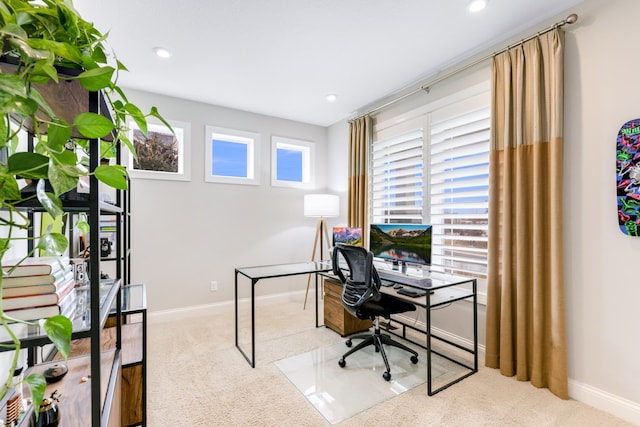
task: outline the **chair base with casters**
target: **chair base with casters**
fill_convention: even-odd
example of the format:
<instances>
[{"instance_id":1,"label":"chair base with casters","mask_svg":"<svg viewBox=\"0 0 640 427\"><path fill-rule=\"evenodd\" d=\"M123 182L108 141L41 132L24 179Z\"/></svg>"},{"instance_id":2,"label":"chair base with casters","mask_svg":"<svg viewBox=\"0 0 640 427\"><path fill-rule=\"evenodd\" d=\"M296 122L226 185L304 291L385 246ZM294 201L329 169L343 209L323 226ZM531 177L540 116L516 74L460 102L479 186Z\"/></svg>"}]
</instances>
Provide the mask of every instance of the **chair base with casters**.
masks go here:
<instances>
[{"instance_id":1,"label":"chair base with casters","mask_svg":"<svg viewBox=\"0 0 640 427\"><path fill-rule=\"evenodd\" d=\"M415 305L408 302L380 292L381 281L378 273L373 264L373 253L359 246L337 243L334 247L332 261L332 272L339 277L343 287L341 299L344 307L350 314L360 319L370 319L374 321L374 330L372 334L361 334L348 339L346 343L350 348L352 338L365 338L363 341L343 355L339 362L340 367L346 366L345 358L366 346L373 345L376 351L380 353L383 359L386 370L383 374L383 378L387 381L391 380L390 366L384 348L385 344L402 349L412 354L411 360L415 365L418 361L418 353L405 345L391 339L389 335L380 333L379 316L389 319L392 314L398 314L416 310ZM346 276L339 262L339 257L343 258L348 266Z\"/></svg>"},{"instance_id":2,"label":"chair base with casters","mask_svg":"<svg viewBox=\"0 0 640 427\"><path fill-rule=\"evenodd\" d=\"M391 378L390 367L383 345L386 345L399 348L412 354L410 359L413 364L418 364L418 354L416 351L401 343L392 339L389 335L381 333L378 317L373 317L374 325L374 329L373 333L365 333L359 334L349 337L345 343L347 347L352 347L352 339L364 339L359 344L352 348L346 353L342 357L338 362L339 366L343 368L346 366L346 357L368 346L372 345L375 347L375 351L381 354L386 370L382 375L385 381L390 381Z\"/></svg>"}]
</instances>

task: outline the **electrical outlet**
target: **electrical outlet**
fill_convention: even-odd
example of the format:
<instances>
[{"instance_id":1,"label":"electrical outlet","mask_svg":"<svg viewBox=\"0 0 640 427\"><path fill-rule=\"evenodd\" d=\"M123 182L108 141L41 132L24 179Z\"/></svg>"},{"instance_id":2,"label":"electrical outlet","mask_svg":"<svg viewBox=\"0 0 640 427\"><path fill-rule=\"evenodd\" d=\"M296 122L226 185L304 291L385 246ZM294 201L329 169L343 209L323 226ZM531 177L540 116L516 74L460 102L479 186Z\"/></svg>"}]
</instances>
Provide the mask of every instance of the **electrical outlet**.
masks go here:
<instances>
[{"instance_id":1,"label":"electrical outlet","mask_svg":"<svg viewBox=\"0 0 640 427\"><path fill-rule=\"evenodd\" d=\"M212 280L210 286L210 291L212 291L213 292L218 290L218 282L214 280Z\"/></svg>"}]
</instances>

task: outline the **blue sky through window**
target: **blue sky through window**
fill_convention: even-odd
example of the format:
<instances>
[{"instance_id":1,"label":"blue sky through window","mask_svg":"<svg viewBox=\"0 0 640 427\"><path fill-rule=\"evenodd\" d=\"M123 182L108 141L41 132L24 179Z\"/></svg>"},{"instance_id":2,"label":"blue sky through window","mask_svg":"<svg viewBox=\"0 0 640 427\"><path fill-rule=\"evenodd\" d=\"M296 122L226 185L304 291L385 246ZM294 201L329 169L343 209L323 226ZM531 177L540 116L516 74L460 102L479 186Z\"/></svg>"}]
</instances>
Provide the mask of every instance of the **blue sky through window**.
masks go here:
<instances>
[{"instance_id":1,"label":"blue sky through window","mask_svg":"<svg viewBox=\"0 0 640 427\"><path fill-rule=\"evenodd\" d=\"M303 151L279 148L277 150L277 167L276 180L283 181L302 182L303 168Z\"/></svg>"},{"instance_id":2,"label":"blue sky through window","mask_svg":"<svg viewBox=\"0 0 640 427\"><path fill-rule=\"evenodd\" d=\"M212 175L219 176L241 177L245 178L248 176L247 153L248 148L247 144L240 143L214 139L212 141Z\"/></svg>"}]
</instances>

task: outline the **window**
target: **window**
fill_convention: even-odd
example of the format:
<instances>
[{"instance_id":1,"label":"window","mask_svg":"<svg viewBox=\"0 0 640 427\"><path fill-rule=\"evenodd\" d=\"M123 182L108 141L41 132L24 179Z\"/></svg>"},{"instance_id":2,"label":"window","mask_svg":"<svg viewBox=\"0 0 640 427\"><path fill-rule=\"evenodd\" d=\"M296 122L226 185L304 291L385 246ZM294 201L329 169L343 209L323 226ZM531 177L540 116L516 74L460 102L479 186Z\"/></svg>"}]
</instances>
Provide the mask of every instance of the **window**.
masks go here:
<instances>
[{"instance_id":1,"label":"window","mask_svg":"<svg viewBox=\"0 0 640 427\"><path fill-rule=\"evenodd\" d=\"M488 184L489 180L488 169L490 126L490 97L487 91L445 105L435 106L408 120L399 120L397 125L383 126L376 125L371 153L371 203L370 218L372 223L424 223L433 225L432 264L449 273L483 278L487 275Z\"/></svg>"},{"instance_id":2,"label":"window","mask_svg":"<svg viewBox=\"0 0 640 427\"><path fill-rule=\"evenodd\" d=\"M207 126L206 130L205 177L205 182L259 185L259 134L248 132Z\"/></svg>"},{"instance_id":3,"label":"window","mask_svg":"<svg viewBox=\"0 0 640 427\"><path fill-rule=\"evenodd\" d=\"M313 143L304 141L274 136L272 136L272 185L276 186L306 188L311 186L312 182L312 167Z\"/></svg>"},{"instance_id":4,"label":"window","mask_svg":"<svg viewBox=\"0 0 640 427\"><path fill-rule=\"evenodd\" d=\"M128 153L126 162L129 170L129 175L134 178L177 180L186 181L191 180L190 159L190 124L171 120L169 122L174 132L161 123L148 123L148 131L146 135L142 133L134 122L129 123L129 139L133 144L136 150L136 159Z\"/></svg>"}]
</instances>

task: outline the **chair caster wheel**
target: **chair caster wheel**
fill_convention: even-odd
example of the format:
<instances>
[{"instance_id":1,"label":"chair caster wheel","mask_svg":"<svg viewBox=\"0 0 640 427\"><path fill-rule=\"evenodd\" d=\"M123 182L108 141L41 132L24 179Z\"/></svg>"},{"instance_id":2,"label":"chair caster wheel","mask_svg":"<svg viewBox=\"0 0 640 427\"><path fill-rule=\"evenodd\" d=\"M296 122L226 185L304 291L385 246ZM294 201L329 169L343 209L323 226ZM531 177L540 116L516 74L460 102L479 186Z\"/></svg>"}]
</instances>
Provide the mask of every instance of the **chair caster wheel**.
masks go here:
<instances>
[{"instance_id":1,"label":"chair caster wheel","mask_svg":"<svg viewBox=\"0 0 640 427\"><path fill-rule=\"evenodd\" d=\"M417 364L418 362L418 357L416 356L412 356L411 359L410 359L413 364Z\"/></svg>"},{"instance_id":2,"label":"chair caster wheel","mask_svg":"<svg viewBox=\"0 0 640 427\"><path fill-rule=\"evenodd\" d=\"M341 368L344 368L346 366L346 362L344 358L341 358L338 363Z\"/></svg>"},{"instance_id":3,"label":"chair caster wheel","mask_svg":"<svg viewBox=\"0 0 640 427\"><path fill-rule=\"evenodd\" d=\"M351 339L348 339L345 343L346 346L348 347L352 347L352 343Z\"/></svg>"},{"instance_id":4,"label":"chair caster wheel","mask_svg":"<svg viewBox=\"0 0 640 427\"><path fill-rule=\"evenodd\" d=\"M387 372L384 372L382 376L385 381L390 381L391 377L391 376L390 372L386 371Z\"/></svg>"}]
</instances>

